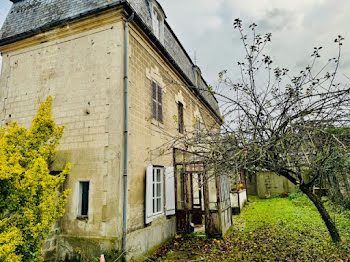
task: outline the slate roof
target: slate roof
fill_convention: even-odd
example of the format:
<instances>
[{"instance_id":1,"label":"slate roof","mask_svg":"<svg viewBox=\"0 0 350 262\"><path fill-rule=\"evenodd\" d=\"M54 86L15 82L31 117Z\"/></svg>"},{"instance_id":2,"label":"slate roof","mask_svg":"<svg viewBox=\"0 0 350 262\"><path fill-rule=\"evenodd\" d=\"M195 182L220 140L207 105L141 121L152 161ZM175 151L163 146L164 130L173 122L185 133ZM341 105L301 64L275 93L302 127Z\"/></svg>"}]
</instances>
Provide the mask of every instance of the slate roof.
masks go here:
<instances>
[{"instance_id":1,"label":"slate roof","mask_svg":"<svg viewBox=\"0 0 350 262\"><path fill-rule=\"evenodd\" d=\"M164 43L162 44L156 39L152 33L152 22L147 0L12 0L13 4L1 29L0 34L0 46L17 41L44 31L46 31L55 26L121 5L122 4L136 12L136 20L143 25L142 29L146 31L161 50L169 59L185 78L192 87L195 82L195 77L193 69L194 64L166 21L165 23L164 34ZM211 93L202 90L207 90L207 85L202 77L199 89L195 88L196 92L212 110L220 118L220 113L217 101Z\"/></svg>"}]
</instances>

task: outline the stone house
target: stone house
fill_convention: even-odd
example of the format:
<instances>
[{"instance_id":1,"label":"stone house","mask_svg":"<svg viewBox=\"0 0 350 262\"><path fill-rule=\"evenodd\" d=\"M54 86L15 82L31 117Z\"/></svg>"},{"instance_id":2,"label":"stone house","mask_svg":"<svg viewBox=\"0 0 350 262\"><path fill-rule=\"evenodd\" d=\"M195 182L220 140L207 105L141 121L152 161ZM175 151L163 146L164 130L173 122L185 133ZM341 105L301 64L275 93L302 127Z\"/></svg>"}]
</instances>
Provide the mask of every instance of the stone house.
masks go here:
<instances>
[{"instance_id":1,"label":"stone house","mask_svg":"<svg viewBox=\"0 0 350 262\"><path fill-rule=\"evenodd\" d=\"M159 148L171 139L187 131L205 128L216 130L220 127L221 121L218 103L210 93L199 69L191 60L167 22L164 11L156 0L11 0L13 4L0 32L0 49L3 58L0 85L0 114L2 126L16 120L23 126L29 127L40 103L50 94L53 98L53 116L57 124L65 126L65 132L55 161L52 166L52 173L59 172L68 161L73 165L64 187L72 189L63 218L55 226L53 233L45 246L47 257L63 259L80 250L93 256L110 249L124 250L130 260L135 260L157 245L174 236L176 231L187 232L205 214L207 231L222 234L231 224L228 189L224 180L215 176L214 181L196 185L198 189L194 194L193 178L200 180L201 175L200 167L196 169L189 163L182 163L186 152L182 149L174 149L172 154L163 154Z\"/></svg>"}]
</instances>

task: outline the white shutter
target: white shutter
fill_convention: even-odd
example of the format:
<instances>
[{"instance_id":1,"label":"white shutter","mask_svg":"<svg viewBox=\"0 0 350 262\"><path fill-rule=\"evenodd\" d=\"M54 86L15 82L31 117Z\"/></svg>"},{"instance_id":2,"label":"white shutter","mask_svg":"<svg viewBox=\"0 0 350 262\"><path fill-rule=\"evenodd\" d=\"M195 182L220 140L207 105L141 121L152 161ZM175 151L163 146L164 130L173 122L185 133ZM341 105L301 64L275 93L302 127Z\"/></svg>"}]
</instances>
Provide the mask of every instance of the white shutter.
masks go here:
<instances>
[{"instance_id":1,"label":"white shutter","mask_svg":"<svg viewBox=\"0 0 350 262\"><path fill-rule=\"evenodd\" d=\"M171 215L175 215L175 182L174 171L174 167L167 167L165 171L165 199L166 197L165 206L165 212L167 216Z\"/></svg>"},{"instance_id":2,"label":"white shutter","mask_svg":"<svg viewBox=\"0 0 350 262\"><path fill-rule=\"evenodd\" d=\"M147 167L146 174L146 182L145 205L145 224L148 224L152 222L153 216L153 201L152 197L153 191L153 167L154 166L150 165Z\"/></svg>"}]
</instances>

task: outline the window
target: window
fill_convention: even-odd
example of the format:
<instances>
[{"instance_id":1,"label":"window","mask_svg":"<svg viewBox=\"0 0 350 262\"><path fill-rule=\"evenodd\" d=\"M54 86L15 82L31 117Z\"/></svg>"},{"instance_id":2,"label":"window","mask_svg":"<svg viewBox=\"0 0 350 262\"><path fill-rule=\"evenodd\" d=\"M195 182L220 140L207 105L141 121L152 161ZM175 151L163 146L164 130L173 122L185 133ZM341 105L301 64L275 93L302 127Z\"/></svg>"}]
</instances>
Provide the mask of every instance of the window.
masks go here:
<instances>
[{"instance_id":1,"label":"window","mask_svg":"<svg viewBox=\"0 0 350 262\"><path fill-rule=\"evenodd\" d=\"M183 108L183 104L179 102L178 103L178 129L179 133L183 134L184 132L184 125Z\"/></svg>"},{"instance_id":2,"label":"window","mask_svg":"<svg viewBox=\"0 0 350 262\"><path fill-rule=\"evenodd\" d=\"M153 33L161 43L163 43L164 35L164 25L165 15L162 9L159 5L155 0L153 0L149 2L150 6L150 10L152 19L152 23Z\"/></svg>"},{"instance_id":3,"label":"window","mask_svg":"<svg viewBox=\"0 0 350 262\"><path fill-rule=\"evenodd\" d=\"M162 102L162 90L161 88L156 82L152 81L152 118L155 119L160 122L163 122Z\"/></svg>"},{"instance_id":4,"label":"window","mask_svg":"<svg viewBox=\"0 0 350 262\"><path fill-rule=\"evenodd\" d=\"M82 181L84 182L79 182L79 202L78 213L78 217L88 217L89 203L89 188L90 182L88 181Z\"/></svg>"},{"instance_id":5,"label":"window","mask_svg":"<svg viewBox=\"0 0 350 262\"><path fill-rule=\"evenodd\" d=\"M63 171L51 170L50 173L51 176L59 176L62 172ZM58 189L59 192L62 193L63 193L64 189L64 185L61 185Z\"/></svg>"},{"instance_id":6,"label":"window","mask_svg":"<svg viewBox=\"0 0 350 262\"><path fill-rule=\"evenodd\" d=\"M146 183L145 206L145 223L147 224L151 223L153 219L159 216L163 215L164 211L163 204L164 206L164 197L163 193L164 187L163 176L164 168L159 166L148 165L146 172Z\"/></svg>"},{"instance_id":7,"label":"window","mask_svg":"<svg viewBox=\"0 0 350 262\"><path fill-rule=\"evenodd\" d=\"M200 132L201 124L200 119L197 119L196 122L196 131L198 138L200 134Z\"/></svg>"},{"instance_id":8,"label":"window","mask_svg":"<svg viewBox=\"0 0 350 262\"><path fill-rule=\"evenodd\" d=\"M197 132L200 132L200 121L198 118L196 121L196 128Z\"/></svg>"},{"instance_id":9,"label":"window","mask_svg":"<svg viewBox=\"0 0 350 262\"><path fill-rule=\"evenodd\" d=\"M146 170L146 176L145 209L145 224L149 224L156 218L165 214L167 216L175 215L175 180L174 167L165 167L149 165Z\"/></svg>"},{"instance_id":10,"label":"window","mask_svg":"<svg viewBox=\"0 0 350 262\"><path fill-rule=\"evenodd\" d=\"M152 181L153 187L152 199L153 205L153 214L157 214L161 212L162 212L162 188L163 190L162 186L163 178L162 180L163 174L163 169L158 167L154 167L153 170L153 177Z\"/></svg>"},{"instance_id":11,"label":"window","mask_svg":"<svg viewBox=\"0 0 350 262\"><path fill-rule=\"evenodd\" d=\"M153 22L152 20L153 26L153 31L155 36L159 39L160 39L161 31L160 32L161 28L161 18L156 9L154 9L153 12Z\"/></svg>"},{"instance_id":12,"label":"window","mask_svg":"<svg viewBox=\"0 0 350 262\"><path fill-rule=\"evenodd\" d=\"M195 86L198 88L200 88L201 82L201 71L199 67L195 65L193 66L193 70L195 81Z\"/></svg>"},{"instance_id":13,"label":"window","mask_svg":"<svg viewBox=\"0 0 350 262\"><path fill-rule=\"evenodd\" d=\"M54 176L58 176L63 172L61 171L50 171L50 175Z\"/></svg>"}]
</instances>

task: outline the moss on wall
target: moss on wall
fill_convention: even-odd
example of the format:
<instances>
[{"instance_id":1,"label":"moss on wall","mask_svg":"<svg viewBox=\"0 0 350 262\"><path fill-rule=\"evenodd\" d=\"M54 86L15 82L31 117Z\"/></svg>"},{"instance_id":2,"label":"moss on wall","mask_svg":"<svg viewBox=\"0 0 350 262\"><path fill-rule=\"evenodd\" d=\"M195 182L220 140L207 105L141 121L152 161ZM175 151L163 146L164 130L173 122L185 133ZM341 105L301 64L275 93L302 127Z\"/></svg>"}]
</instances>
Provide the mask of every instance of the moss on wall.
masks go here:
<instances>
[{"instance_id":1,"label":"moss on wall","mask_svg":"<svg viewBox=\"0 0 350 262\"><path fill-rule=\"evenodd\" d=\"M277 175L275 173L271 172L261 172L256 175L256 181L257 195L262 198L268 198L292 192L296 191L295 190L295 186L285 178Z\"/></svg>"}]
</instances>

